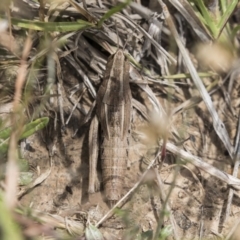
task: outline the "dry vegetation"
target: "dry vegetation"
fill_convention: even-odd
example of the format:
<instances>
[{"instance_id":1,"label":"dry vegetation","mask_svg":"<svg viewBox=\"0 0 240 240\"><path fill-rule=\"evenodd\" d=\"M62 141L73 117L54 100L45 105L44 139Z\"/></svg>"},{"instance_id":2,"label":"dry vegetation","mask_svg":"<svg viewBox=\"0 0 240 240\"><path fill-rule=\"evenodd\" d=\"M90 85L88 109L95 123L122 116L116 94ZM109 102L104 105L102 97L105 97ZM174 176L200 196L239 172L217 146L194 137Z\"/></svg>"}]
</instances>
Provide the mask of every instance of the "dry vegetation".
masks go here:
<instances>
[{"instance_id":1,"label":"dry vegetation","mask_svg":"<svg viewBox=\"0 0 240 240\"><path fill-rule=\"evenodd\" d=\"M240 161L239 81L239 38L240 6L237 0L186 1L137 0L133 1L95 0L76 1L72 0L12 0L0 1L0 195L0 239L6 240L39 239L142 239L239 239L240 203L238 170ZM120 49L124 49L126 57L131 65L129 72L132 97L131 133L129 151L128 168L125 175L122 197L111 209L106 203L103 190L100 163L98 167L100 190L95 193L88 193L89 175L89 157L92 153L89 147L90 122L95 116L95 99L105 71L108 57Z\"/></svg>"}]
</instances>

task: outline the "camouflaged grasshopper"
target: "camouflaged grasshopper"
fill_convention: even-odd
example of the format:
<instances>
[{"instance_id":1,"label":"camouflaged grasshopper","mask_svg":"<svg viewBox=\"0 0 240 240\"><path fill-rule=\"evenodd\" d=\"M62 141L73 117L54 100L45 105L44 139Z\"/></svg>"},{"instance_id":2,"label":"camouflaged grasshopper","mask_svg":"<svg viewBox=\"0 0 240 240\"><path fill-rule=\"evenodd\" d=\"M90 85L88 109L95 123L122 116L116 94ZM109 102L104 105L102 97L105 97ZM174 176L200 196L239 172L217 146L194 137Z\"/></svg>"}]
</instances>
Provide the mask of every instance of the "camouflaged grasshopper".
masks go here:
<instances>
[{"instance_id":1,"label":"camouflaged grasshopper","mask_svg":"<svg viewBox=\"0 0 240 240\"><path fill-rule=\"evenodd\" d=\"M122 194L124 178L125 172L127 168L129 141L129 136L131 121L131 105L132 97L129 82L129 61L125 58L123 50L117 50L116 54L109 56L103 81L97 94L96 103L96 109L97 115L93 119L90 127L89 140L90 161L89 182L89 193L95 192L99 187L96 168L97 168L98 148L99 143L98 138L98 119L101 125L101 131L100 150L101 162L103 185L106 199L109 204L112 205L118 201Z\"/></svg>"}]
</instances>

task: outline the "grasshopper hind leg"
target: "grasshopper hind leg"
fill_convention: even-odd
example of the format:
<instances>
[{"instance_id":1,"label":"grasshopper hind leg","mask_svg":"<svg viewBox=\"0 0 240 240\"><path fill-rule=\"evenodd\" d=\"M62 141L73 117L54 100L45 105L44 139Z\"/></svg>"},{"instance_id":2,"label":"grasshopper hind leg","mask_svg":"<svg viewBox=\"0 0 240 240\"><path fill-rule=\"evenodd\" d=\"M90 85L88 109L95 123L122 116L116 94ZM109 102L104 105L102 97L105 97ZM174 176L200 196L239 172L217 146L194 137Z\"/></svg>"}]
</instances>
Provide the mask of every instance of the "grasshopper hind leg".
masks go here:
<instances>
[{"instance_id":1,"label":"grasshopper hind leg","mask_svg":"<svg viewBox=\"0 0 240 240\"><path fill-rule=\"evenodd\" d=\"M99 180L97 176L97 164L99 148L99 135L98 133L99 123L96 115L95 115L92 120L90 127L89 134L89 186L88 191L89 193L93 193L99 190L100 188L100 184Z\"/></svg>"}]
</instances>

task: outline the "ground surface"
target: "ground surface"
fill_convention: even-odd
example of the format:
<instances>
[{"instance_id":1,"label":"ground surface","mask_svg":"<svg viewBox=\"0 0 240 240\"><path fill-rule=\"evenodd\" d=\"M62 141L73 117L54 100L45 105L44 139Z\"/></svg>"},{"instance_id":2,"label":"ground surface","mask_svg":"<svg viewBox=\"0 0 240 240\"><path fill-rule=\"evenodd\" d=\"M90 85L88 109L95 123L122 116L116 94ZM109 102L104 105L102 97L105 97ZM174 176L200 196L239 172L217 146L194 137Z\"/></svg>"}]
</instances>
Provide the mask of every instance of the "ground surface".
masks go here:
<instances>
[{"instance_id":1,"label":"ground surface","mask_svg":"<svg viewBox=\"0 0 240 240\"><path fill-rule=\"evenodd\" d=\"M57 135L51 173L45 181L21 198L21 203L25 205L31 205L32 208L43 212L55 214L65 217L79 218L79 212L90 213L91 223L96 223L108 210L102 191L88 195L89 160L88 141L89 123L79 129L75 137L71 138L77 128L82 116L76 109L71 120L61 137L60 130ZM204 238L214 237L220 230L223 235L228 233L232 226L239 217L240 198L234 196L230 217L221 229L221 223L228 194L228 189L226 184L189 164L181 167L176 165L177 158L169 153L159 173L164 184L164 190L167 194L171 190L169 202L171 206L173 215L176 221L178 233L184 238L198 238L200 233ZM180 131L184 139L188 139L180 146L193 154L202 158L219 169L231 172L230 160L221 144L213 131L209 118L205 115L204 104L200 104L197 110L190 109L181 114L176 114L173 118L173 125ZM162 206L157 185L155 181L155 175L151 171L148 183L142 184L122 208L127 211L125 220L115 216L105 221L100 229L108 239L113 234L117 239L122 237L123 233L129 231L129 228L145 232L155 229ZM31 146L32 152L25 151L24 157L28 159L36 176L50 168L48 148L45 141L49 137L47 133L40 132L27 139L27 143ZM138 180L146 167L143 160L149 150L136 136L131 138L130 155L130 167L126 172L123 196ZM142 127L146 122L139 112L133 108L132 129L140 131ZM65 117L67 116L72 105L64 98ZM234 118L226 118L225 123L231 126L233 137L235 133L234 127L229 124L235 122ZM220 111L226 113L221 103L221 97L217 97L215 102L221 107ZM164 226L171 226L166 216ZM155 158L151 154L148 158ZM174 103L173 107L178 105ZM101 182L101 174L99 176Z\"/></svg>"},{"instance_id":2,"label":"ground surface","mask_svg":"<svg viewBox=\"0 0 240 240\"><path fill-rule=\"evenodd\" d=\"M107 57L127 41L126 49L144 66L137 69L135 64L131 65L136 71L129 79L136 83L130 83L133 96L149 110L149 115L154 108L151 99L137 84L136 80L146 80L157 100L168 116L158 115L154 126L149 123L141 112L133 106L130 139L128 167L124 179L122 197L139 181L151 160L155 158L157 152L162 150L157 140L168 135L167 141L201 159L222 171L232 174L233 170L233 161L214 130L211 117L202 99L191 106L175 111L177 107L189 100L200 95L191 80L184 77L175 81L167 79L163 83L150 81L158 74L163 74L164 70L161 56L157 50L153 48L144 34L132 25L123 21L124 14L120 13L113 16L120 22L116 32L111 21L106 21L105 28L90 30L73 36L68 43L66 52L58 52L59 62L57 79L52 86L51 98L44 105L41 116L49 116L50 122L46 128L27 138L21 149L22 157L28 160L34 179L50 171L39 184L20 197L20 204L45 214L63 217L65 228L69 230L72 226L69 220L75 220L81 227L77 235L83 235L85 226L87 221L95 225L109 210L104 197L102 183L99 192L88 194L89 174L89 157L90 153L88 143L90 123L95 111L93 111L89 121L82 125L86 115L78 109L83 108L83 112L88 113L94 101L87 88L81 91L84 77L77 75L68 61L63 60L71 51L76 52L80 69L88 76L96 91L101 83L106 64ZM240 214L240 201L238 193L234 194L229 217L224 219L229 191L227 184L180 158L167 150L164 162L158 157L154 170L150 170L145 179L128 199L121 209L114 212L113 216L105 220L99 228L106 239L137 239L143 232L147 236L155 232L157 227L163 227L162 235L174 229L177 236L181 239L210 239L225 238L239 220ZM233 145L236 138L239 106L240 79L236 73L229 96L224 98L229 80L223 84L219 81L216 91L211 95L214 106L225 125ZM13 94L13 84L1 75L0 87L8 90L1 95L0 114L2 119L9 116ZM31 110L40 106L40 96L44 91L47 76L46 72L40 72L34 83L34 93L26 112L31 119ZM168 67L175 73L187 73L186 66L181 63L181 57L178 51L174 52L169 43L173 40L166 25L162 32L162 45L179 61L178 65ZM199 71L209 70L199 64L191 50L194 38L192 33L187 27L182 34L188 37L186 47L191 58ZM142 26L148 31L152 25L141 17L128 9L135 22ZM231 70L231 66L227 72L220 72L217 77L201 78L207 87L218 78L224 78ZM104 14L98 9L91 9L99 18ZM98 169L98 179L102 182L100 163ZM148 67L151 77L144 73L143 67ZM160 190L157 182L157 175L163 183ZM173 220L165 206L166 201L170 208ZM68 123L63 126L73 111L72 115ZM75 102L79 102L77 108L73 110ZM154 5L150 4L149 9L155 9ZM168 198L164 201L163 192ZM18 190L24 190L24 185ZM229 105L226 99L231 100ZM159 132L165 133L162 137ZM169 86L174 82L174 87Z\"/></svg>"}]
</instances>

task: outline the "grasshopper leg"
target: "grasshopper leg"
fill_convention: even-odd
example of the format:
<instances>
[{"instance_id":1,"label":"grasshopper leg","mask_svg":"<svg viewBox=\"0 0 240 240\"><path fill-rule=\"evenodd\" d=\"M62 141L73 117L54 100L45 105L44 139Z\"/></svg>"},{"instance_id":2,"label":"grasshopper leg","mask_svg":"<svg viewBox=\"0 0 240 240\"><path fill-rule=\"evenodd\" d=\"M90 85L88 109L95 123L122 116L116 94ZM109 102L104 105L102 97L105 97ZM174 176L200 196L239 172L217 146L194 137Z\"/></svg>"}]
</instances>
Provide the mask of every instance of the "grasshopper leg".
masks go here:
<instances>
[{"instance_id":1,"label":"grasshopper leg","mask_svg":"<svg viewBox=\"0 0 240 240\"><path fill-rule=\"evenodd\" d=\"M92 119L89 132L89 186L88 191L89 193L93 193L100 189L100 184L97 175L97 164L99 149L99 137L98 130L99 124L96 114Z\"/></svg>"}]
</instances>

